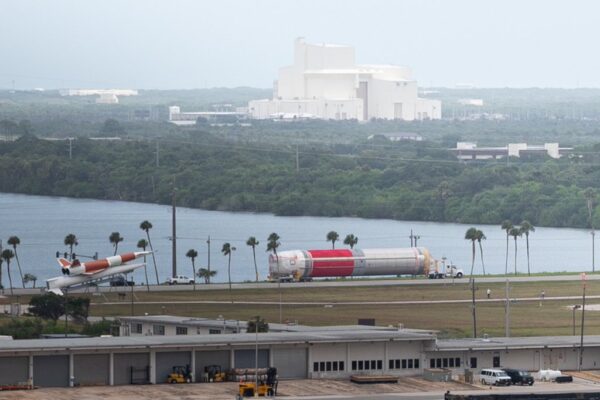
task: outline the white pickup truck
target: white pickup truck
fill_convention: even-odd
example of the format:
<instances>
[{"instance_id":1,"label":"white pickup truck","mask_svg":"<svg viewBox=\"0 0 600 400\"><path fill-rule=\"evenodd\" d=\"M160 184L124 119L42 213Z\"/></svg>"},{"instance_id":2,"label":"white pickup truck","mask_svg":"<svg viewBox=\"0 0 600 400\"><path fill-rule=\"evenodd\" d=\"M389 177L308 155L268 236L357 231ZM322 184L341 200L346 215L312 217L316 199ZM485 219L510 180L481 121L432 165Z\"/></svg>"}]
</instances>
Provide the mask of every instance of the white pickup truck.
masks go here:
<instances>
[{"instance_id":1,"label":"white pickup truck","mask_svg":"<svg viewBox=\"0 0 600 400\"><path fill-rule=\"evenodd\" d=\"M186 276L180 275L179 276L173 277L168 278L167 282L169 285L180 284L193 284L194 280Z\"/></svg>"},{"instance_id":2,"label":"white pickup truck","mask_svg":"<svg viewBox=\"0 0 600 400\"><path fill-rule=\"evenodd\" d=\"M461 278L464 276L464 272L462 269L458 268L454 265L449 265L448 267L447 265L445 272L437 271L438 270L430 271L428 275L429 279L443 279L444 277L455 278Z\"/></svg>"}]
</instances>

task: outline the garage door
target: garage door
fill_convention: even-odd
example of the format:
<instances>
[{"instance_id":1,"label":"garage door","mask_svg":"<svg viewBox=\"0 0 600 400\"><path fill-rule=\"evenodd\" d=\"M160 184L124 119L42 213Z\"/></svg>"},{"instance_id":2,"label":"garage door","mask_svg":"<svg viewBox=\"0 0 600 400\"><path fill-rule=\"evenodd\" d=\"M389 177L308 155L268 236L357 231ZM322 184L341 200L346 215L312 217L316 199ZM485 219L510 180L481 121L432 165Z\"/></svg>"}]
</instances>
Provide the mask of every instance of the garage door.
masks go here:
<instances>
[{"instance_id":1,"label":"garage door","mask_svg":"<svg viewBox=\"0 0 600 400\"><path fill-rule=\"evenodd\" d=\"M149 383L149 353L114 353L114 385L122 385L134 383Z\"/></svg>"},{"instance_id":2,"label":"garage door","mask_svg":"<svg viewBox=\"0 0 600 400\"><path fill-rule=\"evenodd\" d=\"M173 366L182 366L184 367L189 365L191 369L191 352L156 352L156 383L166 383L167 377L172 371Z\"/></svg>"},{"instance_id":3,"label":"garage door","mask_svg":"<svg viewBox=\"0 0 600 400\"><path fill-rule=\"evenodd\" d=\"M2 357L0 360L0 385L13 385L22 382L27 382L28 378L28 357Z\"/></svg>"},{"instance_id":4,"label":"garage door","mask_svg":"<svg viewBox=\"0 0 600 400\"><path fill-rule=\"evenodd\" d=\"M255 350L235 350L235 368L255 368ZM269 349L258 350L258 368L265 368L269 367Z\"/></svg>"},{"instance_id":5,"label":"garage door","mask_svg":"<svg viewBox=\"0 0 600 400\"><path fill-rule=\"evenodd\" d=\"M75 383L83 386L90 385L109 385L109 354L78 354L74 356L74 371Z\"/></svg>"},{"instance_id":6,"label":"garage door","mask_svg":"<svg viewBox=\"0 0 600 400\"><path fill-rule=\"evenodd\" d=\"M273 367L276 367L280 378L297 379L302 379L307 378L307 349L294 347L295 348L281 348L273 349Z\"/></svg>"},{"instance_id":7,"label":"garage door","mask_svg":"<svg viewBox=\"0 0 600 400\"><path fill-rule=\"evenodd\" d=\"M33 356L33 383L35 386L46 387L69 387L69 357L66 355L60 355L56 356Z\"/></svg>"},{"instance_id":8,"label":"garage door","mask_svg":"<svg viewBox=\"0 0 600 400\"><path fill-rule=\"evenodd\" d=\"M216 365L221 366L222 370L224 371L230 368L230 350L220 350L216 351L196 351L196 382L201 382L203 381L202 377L206 366L212 365Z\"/></svg>"}]
</instances>

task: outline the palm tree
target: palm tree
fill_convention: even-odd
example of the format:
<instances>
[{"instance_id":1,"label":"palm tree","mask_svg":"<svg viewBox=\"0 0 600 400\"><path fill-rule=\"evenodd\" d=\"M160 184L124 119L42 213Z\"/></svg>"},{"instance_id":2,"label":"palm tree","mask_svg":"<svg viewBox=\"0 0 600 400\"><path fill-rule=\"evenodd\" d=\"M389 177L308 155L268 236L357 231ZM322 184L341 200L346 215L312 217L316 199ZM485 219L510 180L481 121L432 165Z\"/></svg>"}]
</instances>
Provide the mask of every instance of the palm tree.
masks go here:
<instances>
[{"instance_id":1,"label":"palm tree","mask_svg":"<svg viewBox=\"0 0 600 400\"><path fill-rule=\"evenodd\" d=\"M334 231L329 231L331 232L327 233L326 240L332 242L332 249L335 249L335 242L339 239L339 235L338 233Z\"/></svg>"},{"instance_id":2,"label":"palm tree","mask_svg":"<svg viewBox=\"0 0 600 400\"><path fill-rule=\"evenodd\" d=\"M76 236L74 234L70 233L64 239L64 244L69 247L69 257L72 261L73 257L73 247L78 245L78 240Z\"/></svg>"},{"instance_id":3,"label":"palm tree","mask_svg":"<svg viewBox=\"0 0 600 400\"><path fill-rule=\"evenodd\" d=\"M25 286L24 278L20 264L19 257L18 259L17 247L20 243L20 238L16 236L12 236L8 239L7 243L12 246L14 251L15 257L19 271L22 282L23 289Z\"/></svg>"},{"instance_id":4,"label":"palm tree","mask_svg":"<svg viewBox=\"0 0 600 400\"><path fill-rule=\"evenodd\" d=\"M246 242L248 246L252 247L254 264L255 268L256 282L260 281L259 280L258 269L257 270L256 256L255 249L258 244L259 246L259 242L254 236L250 236Z\"/></svg>"},{"instance_id":5,"label":"palm tree","mask_svg":"<svg viewBox=\"0 0 600 400\"><path fill-rule=\"evenodd\" d=\"M506 258L505 271L505 275L509 274L508 273L507 270L508 266L508 262L509 242L510 231L513 227L513 223L509 220L504 220L501 225L501 229L503 229L506 233Z\"/></svg>"},{"instance_id":6,"label":"palm tree","mask_svg":"<svg viewBox=\"0 0 600 400\"><path fill-rule=\"evenodd\" d=\"M470 275L471 279L472 279L475 257L475 242L477 239L477 230L475 227L471 227L466 231L465 235L465 239L467 240L471 240L472 244L472 263Z\"/></svg>"},{"instance_id":7,"label":"palm tree","mask_svg":"<svg viewBox=\"0 0 600 400\"><path fill-rule=\"evenodd\" d=\"M515 248L515 275L517 275L517 238L522 236L522 232L521 229L515 226L516 227L511 228L509 232L510 236L513 236L514 240Z\"/></svg>"},{"instance_id":8,"label":"palm tree","mask_svg":"<svg viewBox=\"0 0 600 400\"><path fill-rule=\"evenodd\" d=\"M0 254L0 288L2 291L3 294L4 292L4 288L2 278L2 264L4 260L3 259Z\"/></svg>"},{"instance_id":9,"label":"palm tree","mask_svg":"<svg viewBox=\"0 0 600 400\"><path fill-rule=\"evenodd\" d=\"M141 248L145 252L148 245L148 241L145 239L140 239L137 244L137 248ZM146 256L144 254L144 269L146 284L146 288L148 292L149 290L149 284L147 270L146 260Z\"/></svg>"},{"instance_id":10,"label":"palm tree","mask_svg":"<svg viewBox=\"0 0 600 400\"><path fill-rule=\"evenodd\" d=\"M197 277L204 279L206 285L210 283L210 278L215 276L218 272L213 270L212 271L207 269L208 268L200 268L197 273Z\"/></svg>"},{"instance_id":11,"label":"palm tree","mask_svg":"<svg viewBox=\"0 0 600 400\"><path fill-rule=\"evenodd\" d=\"M112 243L114 247L114 255L116 255L118 250L118 245L121 241L125 240L124 239L120 234L119 232L112 232L109 238L110 243Z\"/></svg>"},{"instance_id":12,"label":"palm tree","mask_svg":"<svg viewBox=\"0 0 600 400\"><path fill-rule=\"evenodd\" d=\"M29 273L26 273L24 276L24 283L33 282L33 288L37 287L36 286L37 276L34 275Z\"/></svg>"},{"instance_id":13,"label":"palm tree","mask_svg":"<svg viewBox=\"0 0 600 400\"><path fill-rule=\"evenodd\" d=\"M140 224L140 229L141 229L146 232L148 243L150 247L151 252L154 266L155 270L156 280L157 285L159 285L160 284L159 279L155 256L154 252L149 233L149 231L153 226L149 221L145 220Z\"/></svg>"},{"instance_id":14,"label":"palm tree","mask_svg":"<svg viewBox=\"0 0 600 400\"><path fill-rule=\"evenodd\" d=\"M529 241L529 233L531 232L535 232L535 228L534 227L528 220L525 220L521 222L521 228L520 226L521 233L525 235L526 241L527 256L528 276L530 276L530 262Z\"/></svg>"},{"instance_id":15,"label":"palm tree","mask_svg":"<svg viewBox=\"0 0 600 400\"><path fill-rule=\"evenodd\" d=\"M2 251L1 256L7 264L7 272L8 274L10 287L11 295L13 295L13 288L11 276L10 271L10 262L11 260L14 256L14 252L10 249L6 249Z\"/></svg>"},{"instance_id":16,"label":"palm tree","mask_svg":"<svg viewBox=\"0 0 600 400\"><path fill-rule=\"evenodd\" d=\"M277 265L277 276L278 276L277 280L278 284L279 300L279 322L282 323L282 298L281 283L281 279L279 267L279 261L277 252L277 248L281 245L279 241L280 237L277 233L274 232L269 235L267 245L267 252L272 251L275 256Z\"/></svg>"},{"instance_id":17,"label":"palm tree","mask_svg":"<svg viewBox=\"0 0 600 400\"><path fill-rule=\"evenodd\" d=\"M593 216L594 204L596 197L596 191L592 188L587 187L584 191L583 194L586 200L587 207L588 211L588 222L591 230L592 242L592 272L595 272L595 233L593 221Z\"/></svg>"},{"instance_id":18,"label":"palm tree","mask_svg":"<svg viewBox=\"0 0 600 400\"><path fill-rule=\"evenodd\" d=\"M229 287L230 295L232 290L231 273L231 258L232 252L236 250L236 248L231 246L230 243L227 242L223 244L222 249L221 251L223 255L228 257L228 279ZM233 297L232 300L233 302Z\"/></svg>"},{"instance_id":19,"label":"palm tree","mask_svg":"<svg viewBox=\"0 0 600 400\"><path fill-rule=\"evenodd\" d=\"M190 258L192 263L193 273L194 281L193 288L195 291L196 287L195 280L196 274L195 263L195 259L198 255L198 252L194 249L189 249L186 254L186 257Z\"/></svg>"},{"instance_id":20,"label":"palm tree","mask_svg":"<svg viewBox=\"0 0 600 400\"><path fill-rule=\"evenodd\" d=\"M483 273L485 276L485 268L483 252L482 245L482 240L486 240L487 239L485 235L481 230L477 230L476 233L476 239L478 242L480 251L480 255L482 264Z\"/></svg>"},{"instance_id":21,"label":"palm tree","mask_svg":"<svg viewBox=\"0 0 600 400\"><path fill-rule=\"evenodd\" d=\"M358 242L358 237L354 236L354 234L348 234L345 238L343 243L350 246L351 249L353 249L354 245L356 245Z\"/></svg>"},{"instance_id":22,"label":"palm tree","mask_svg":"<svg viewBox=\"0 0 600 400\"><path fill-rule=\"evenodd\" d=\"M277 249L280 245L279 239L280 239L279 235L276 233L271 233L268 238L267 247L267 252L271 251L275 255L277 262L278 274L279 272L279 262L278 258Z\"/></svg>"}]
</instances>

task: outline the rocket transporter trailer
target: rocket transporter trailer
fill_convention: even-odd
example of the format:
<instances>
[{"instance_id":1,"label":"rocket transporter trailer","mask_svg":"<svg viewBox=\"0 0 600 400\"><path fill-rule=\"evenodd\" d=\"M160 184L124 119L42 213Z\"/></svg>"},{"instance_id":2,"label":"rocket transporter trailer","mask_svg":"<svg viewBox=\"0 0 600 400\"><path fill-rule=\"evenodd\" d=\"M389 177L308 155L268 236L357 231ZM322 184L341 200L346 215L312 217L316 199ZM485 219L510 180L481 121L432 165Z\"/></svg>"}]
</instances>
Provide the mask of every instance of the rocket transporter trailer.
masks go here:
<instances>
[{"instance_id":1,"label":"rocket transporter trailer","mask_svg":"<svg viewBox=\"0 0 600 400\"><path fill-rule=\"evenodd\" d=\"M424 275L430 278L441 278L445 276L462 277L465 272L451 265L449 271L441 272L438 267L439 262L432 258L428 250L422 247L414 247L412 248L363 249L302 250L283 251L269 256L269 269L271 279L283 281L295 280L300 281L308 281L314 278L337 277L404 275Z\"/></svg>"}]
</instances>

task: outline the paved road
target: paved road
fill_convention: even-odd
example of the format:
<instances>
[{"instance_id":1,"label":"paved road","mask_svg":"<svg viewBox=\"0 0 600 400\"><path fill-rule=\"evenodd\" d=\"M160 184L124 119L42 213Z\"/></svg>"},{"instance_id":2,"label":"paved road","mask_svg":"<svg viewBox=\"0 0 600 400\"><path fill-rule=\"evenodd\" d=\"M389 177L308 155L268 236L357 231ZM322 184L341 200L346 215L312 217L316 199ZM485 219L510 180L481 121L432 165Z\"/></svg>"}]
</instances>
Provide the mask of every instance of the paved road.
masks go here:
<instances>
[{"instance_id":1,"label":"paved road","mask_svg":"<svg viewBox=\"0 0 600 400\"><path fill-rule=\"evenodd\" d=\"M453 279L434 279L419 278L415 279L383 279L379 280L363 279L347 279L306 282L282 283L281 287L285 289L300 288L311 288L318 287L322 288L339 287L388 286L433 285L448 285L453 284ZM578 274L571 275L554 275L526 277L527 276L508 277L509 282L570 281L579 281L582 277ZM249 283L238 283L231 285L235 289L245 289L278 288L278 283L267 282ZM191 285L168 285L150 285L150 291L178 291L191 290ZM195 289L200 291L221 290L228 289L228 283L207 284L197 284ZM476 278L476 283L504 283L507 277L494 277ZM31 289L15 288L13 290L15 295L36 294L40 293L44 288ZM104 292L130 291L130 288L119 287L99 286L97 291ZM96 287L88 289L81 289L71 290L70 293L79 293L87 291L96 291ZM454 279L454 284L468 283L468 278ZM135 292L148 290L146 286L140 285L134 287ZM600 280L600 274L596 275L587 275L587 280ZM9 290L5 288L4 295L8 294Z\"/></svg>"}]
</instances>

